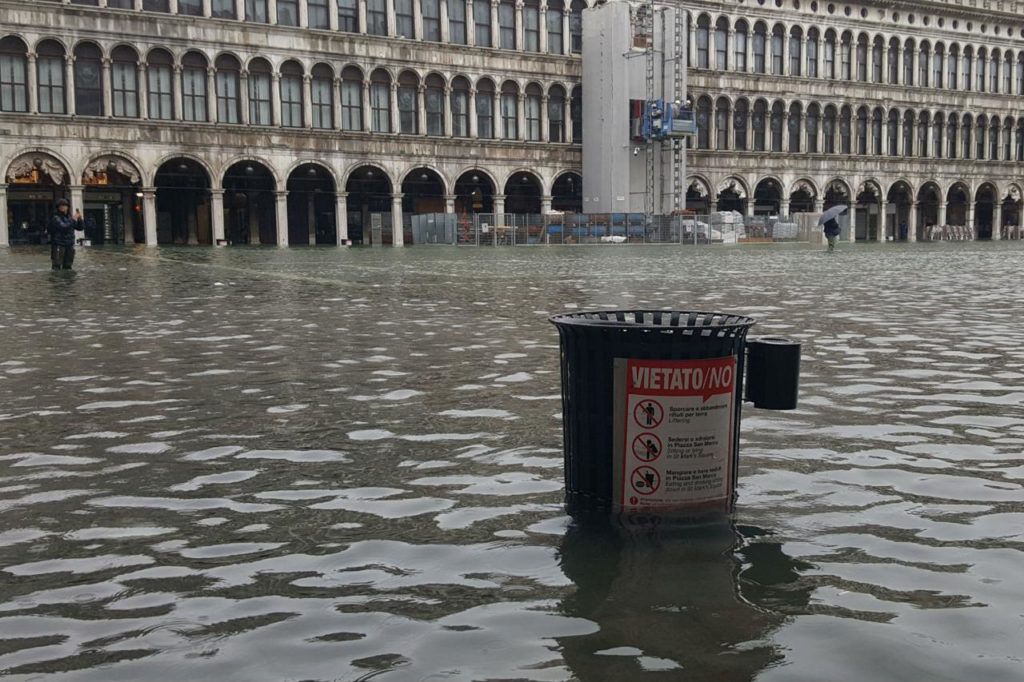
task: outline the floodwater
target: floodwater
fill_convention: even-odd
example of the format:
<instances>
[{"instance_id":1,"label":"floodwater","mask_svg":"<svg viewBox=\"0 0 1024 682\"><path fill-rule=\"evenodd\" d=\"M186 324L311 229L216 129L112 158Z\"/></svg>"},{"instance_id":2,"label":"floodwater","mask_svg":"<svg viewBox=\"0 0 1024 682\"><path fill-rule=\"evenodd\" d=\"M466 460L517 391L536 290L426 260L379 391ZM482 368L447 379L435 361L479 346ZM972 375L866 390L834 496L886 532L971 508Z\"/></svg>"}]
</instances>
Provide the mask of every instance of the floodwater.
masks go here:
<instances>
[{"instance_id":1,"label":"floodwater","mask_svg":"<svg viewBox=\"0 0 1024 682\"><path fill-rule=\"evenodd\" d=\"M80 249L75 273L51 273L43 250L0 250L0 673L14 680L421 681L431 680L1008 681L1024 679L1024 286L1021 243L842 246L834 255L810 247L585 247L352 249ZM557 311L611 307L709 308L758 318L753 335L784 334L804 341L801 408L784 414L745 408L738 507L733 528L645 536L577 528L563 515L557 334L546 318Z\"/></svg>"}]
</instances>

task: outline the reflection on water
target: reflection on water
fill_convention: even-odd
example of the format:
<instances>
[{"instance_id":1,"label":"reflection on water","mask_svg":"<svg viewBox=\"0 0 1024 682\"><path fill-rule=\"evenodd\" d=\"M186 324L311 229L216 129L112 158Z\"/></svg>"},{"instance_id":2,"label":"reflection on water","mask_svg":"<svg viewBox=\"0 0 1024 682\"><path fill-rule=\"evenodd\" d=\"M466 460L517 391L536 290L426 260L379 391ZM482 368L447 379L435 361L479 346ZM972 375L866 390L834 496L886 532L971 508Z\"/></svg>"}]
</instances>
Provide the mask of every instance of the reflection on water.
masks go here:
<instances>
[{"instance_id":1,"label":"reflection on water","mask_svg":"<svg viewBox=\"0 0 1024 682\"><path fill-rule=\"evenodd\" d=\"M14 679L121 680L782 680L1021 680L1019 570L1024 539L1024 322L1016 308L1022 292L1017 243L842 248L831 256L806 248L680 250L656 247L366 250L84 249L73 273L50 273L46 252L16 249L0 254L0 564L0 671ZM560 507L562 471L557 337L545 317L560 310L660 306L725 310L759 318L755 334L784 333L805 343L801 408L788 414L745 410L737 522L733 528L615 532L570 523Z\"/></svg>"}]
</instances>

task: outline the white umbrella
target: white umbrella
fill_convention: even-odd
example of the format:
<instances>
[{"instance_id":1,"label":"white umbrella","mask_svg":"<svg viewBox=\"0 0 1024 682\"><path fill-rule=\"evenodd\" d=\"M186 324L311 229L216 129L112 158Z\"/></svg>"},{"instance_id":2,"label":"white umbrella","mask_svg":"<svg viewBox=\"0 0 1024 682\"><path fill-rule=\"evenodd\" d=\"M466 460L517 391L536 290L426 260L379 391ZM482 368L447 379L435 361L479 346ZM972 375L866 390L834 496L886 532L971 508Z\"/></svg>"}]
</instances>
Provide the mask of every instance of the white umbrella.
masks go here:
<instances>
[{"instance_id":1,"label":"white umbrella","mask_svg":"<svg viewBox=\"0 0 1024 682\"><path fill-rule=\"evenodd\" d=\"M820 226L826 222L835 218L848 209L848 205L836 205L824 211L820 217L818 223Z\"/></svg>"}]
</instances>

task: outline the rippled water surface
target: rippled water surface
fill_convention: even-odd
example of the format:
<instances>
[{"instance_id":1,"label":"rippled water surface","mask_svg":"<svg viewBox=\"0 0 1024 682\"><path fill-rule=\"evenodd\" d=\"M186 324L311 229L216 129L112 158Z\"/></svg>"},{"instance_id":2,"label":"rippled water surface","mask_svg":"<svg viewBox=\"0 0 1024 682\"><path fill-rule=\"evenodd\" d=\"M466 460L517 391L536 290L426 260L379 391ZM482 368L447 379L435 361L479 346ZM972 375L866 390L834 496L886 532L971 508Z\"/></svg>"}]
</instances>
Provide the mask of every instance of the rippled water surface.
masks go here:
<instances>
[{"instance_id":1,"label":"rippled water surface","mask_svg":"<svg viewBox=\"0 0 1024 682\"><path fill-rule=\"evenodd\" d=\"M80 250L76 273L50 273L44 251L0 250L0 673L22 680L625 680L906 681L1024 679L1024 283L1024 247L1006 243L843 247L831 256L810 248L541 247L516 249ZM557 335L546 316L567 309L638 306L720 310L756 316L755 334L786 334L805 342L801 408L790 413L744 411L739 508L733 529L643 537L580 529L563 516Z\"/></svg>"}]
</instances>

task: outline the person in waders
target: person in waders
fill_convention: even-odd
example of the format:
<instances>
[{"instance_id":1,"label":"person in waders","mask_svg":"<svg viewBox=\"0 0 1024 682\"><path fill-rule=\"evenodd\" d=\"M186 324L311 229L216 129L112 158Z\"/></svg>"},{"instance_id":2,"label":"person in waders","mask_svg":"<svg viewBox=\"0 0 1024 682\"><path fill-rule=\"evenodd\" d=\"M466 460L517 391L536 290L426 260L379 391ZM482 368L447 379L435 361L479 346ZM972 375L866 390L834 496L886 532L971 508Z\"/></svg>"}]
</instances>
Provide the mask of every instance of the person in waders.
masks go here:
<instances>
[{"instance_id":1,"label":"person in waders","mask_svg":"<svg viewBox=\"0 0 1024 682\"><path fill-rule=\"evenodd\" d=\"M828 244L828 251L830 252L834 251L837 240L841 232L841 228L836 220L833 218L826 221L823 226L823 232Z\"/></svg>"},{"instance_id":2,"label":"person in waders","mask_svg":"<svg viewBox=\"0 0 1024 682\"><path fill-rule=\"evenodd\" d=\"M74 218L70 214L70 204L67 199L61 198L56 202L56 212L50 220L47 227L50 239L51 251L51 264L53 270L71 270L75 254L75 231L85 229L80 213L76 210Z\"/></svg>"}]
</instances>

